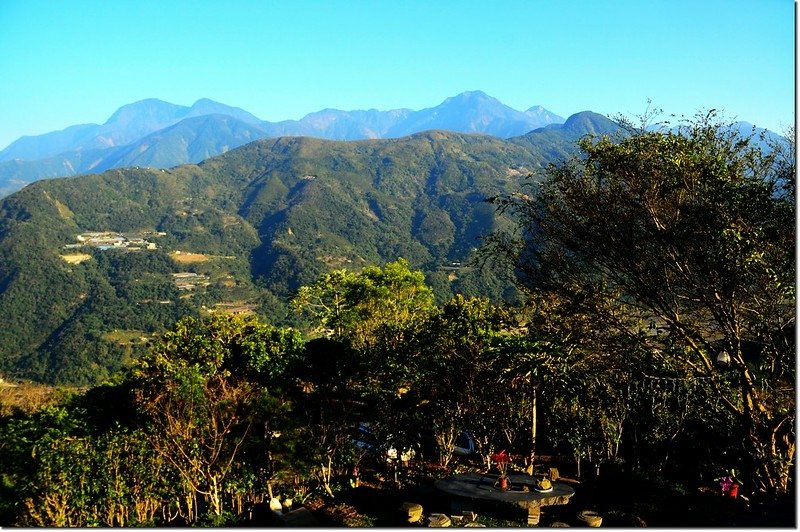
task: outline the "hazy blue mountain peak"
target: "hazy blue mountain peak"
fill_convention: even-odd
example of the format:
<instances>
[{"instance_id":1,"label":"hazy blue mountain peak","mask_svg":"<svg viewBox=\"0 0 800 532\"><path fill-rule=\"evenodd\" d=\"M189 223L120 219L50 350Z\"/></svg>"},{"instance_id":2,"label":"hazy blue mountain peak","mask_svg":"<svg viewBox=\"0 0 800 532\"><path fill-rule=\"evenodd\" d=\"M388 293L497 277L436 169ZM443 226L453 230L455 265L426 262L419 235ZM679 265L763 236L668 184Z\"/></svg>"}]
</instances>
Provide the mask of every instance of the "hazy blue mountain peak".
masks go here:
<instances>
[{"instance_id":1,"label":"hazy blue mountain peak","mask_svg":"<svg viewBox=\"0 0 800 532\"><path fill-rule=\"evenodd\" d=\"M457 105L479 106L484 105L493 105L503 107L507 107L497 99L488 95L482 91L478 90L473 91L466 91L452 97L445 99L439 107L443 107Z\"/></svg>"},{"instance_id":2,"label":"hazy blue mountain peak","mask_svg":"<svg viewBox=\"0 0 800 532\"><path fill-rule=\"evenodd\" d=\"M247 123L252 124L258 124L262 121L252 114L238 107L234 107L206 98L200 98L187 110L186 117L200 116L217 114L230 116Z\"/></svg>"},{"instance_id":3,"label":"hazy blue mountain peak","mask_svg":"<svg viewBox=\"0 0 800 532\"><path fill-rule=\"evenodd\" d=\"M172 120L178 116L180 112L186 109L184 106L177 105L153 98L148 98L132 103L124 105L115 111L110 118L106 121L104 125L118 124L119 125L127 125L133 122L141 122L146 120L167 121Z\"/></svg>"}]
</instances>

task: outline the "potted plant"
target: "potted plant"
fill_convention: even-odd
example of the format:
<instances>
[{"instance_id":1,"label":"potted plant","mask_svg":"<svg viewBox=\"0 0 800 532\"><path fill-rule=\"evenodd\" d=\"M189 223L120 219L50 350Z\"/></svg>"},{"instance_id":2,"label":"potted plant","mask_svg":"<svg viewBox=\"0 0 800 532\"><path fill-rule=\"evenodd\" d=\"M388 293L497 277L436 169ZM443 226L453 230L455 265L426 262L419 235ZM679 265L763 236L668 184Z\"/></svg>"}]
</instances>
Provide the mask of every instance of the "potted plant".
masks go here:
<instances>
[{"instance_id":1,"label":"potted plant","mask_svg":"<svg viewBox=\"0 0 800 532\"><path fill-rule=\"evenodd\" d=\"M733 498L738 498L738 489L743 483L737 479L734 469L730 469L725 475L715 480L719 482L721 490L723 496L727 496Z\"/></svg>"},{"instance_id":2,"label":"potted plant","mask_svg":"<svg viewBox=\"0 0 800 532\"><path fill-rule=\"evenodd\" d=\"M501 451L490 456L499 471L499 476L495 486L503 490L508 489L509 485L507 470L510 460L510 455L505 452L505 450L501 450Z\"/></svg>"}]
</instances>

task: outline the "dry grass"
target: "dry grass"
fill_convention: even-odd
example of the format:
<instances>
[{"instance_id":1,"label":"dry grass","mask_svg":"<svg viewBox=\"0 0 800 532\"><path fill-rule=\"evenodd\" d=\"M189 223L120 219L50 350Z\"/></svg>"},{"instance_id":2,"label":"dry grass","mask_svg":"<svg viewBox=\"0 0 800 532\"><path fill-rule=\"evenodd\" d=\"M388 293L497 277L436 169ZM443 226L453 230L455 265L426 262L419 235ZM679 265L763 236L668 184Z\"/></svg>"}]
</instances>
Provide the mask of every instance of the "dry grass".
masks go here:
<instances>
[{"instance_id":1,"label":"dry grass","mask_svg":"<svg viewBox=\"0 0 800 532\"><path fill-rule=\"evenodd\" d=\"M49 405L55 404L64 395L64 390L43 384L29 383L13 384L12 383L0 383L0 417L2 417L20 413L25 414L31 414Z\"/></svg>"},{"instance_id":2,"label":"dry grass","mask_svg":"<svg viewBox=\"0 0 800 532\"><path fill-rule=\"evenodd\" d=\"M136 330L116 330L107 332L102 335L104 340L111 343L115 343L122 346L127 345L143 344L151 341L152 336L144 331Z\"/></svg>"},{"instance_id":3,"label":"dry grass","mask_svg":"<svg viewBox=\"0 0 800 532\"><path fill-rule=\"evenodd\" d=\"M75 253L71 254L65 254L60 256L63 260L70 264L79 264L87 260L91 259L91 255L83 253Z\"/></svg>"},{"instance_id":4,"label":"dry grass","mask_svg":"<svg viewBox=\"0 0 800 532\"><path fill-rule=\"evenodd\" d=\"M188 264L204 262L208 261L210 258L208 255L197 253L182 251L175 251L170 253L171 258L176 262L180 264Z\"/></svg>"},{"instance_id":5,"label":"dry grass","mask_svg":"<svg viewBox=\"0 0 800 532\"><path fill-rule=\"evenodd\" d=\"M258 307L259 304L245 301L237 301L233 302L220 302L215 304L213 309L210 309L215 312L221 312L231 314L253 314Z\"/></svg>"}]
</instances>

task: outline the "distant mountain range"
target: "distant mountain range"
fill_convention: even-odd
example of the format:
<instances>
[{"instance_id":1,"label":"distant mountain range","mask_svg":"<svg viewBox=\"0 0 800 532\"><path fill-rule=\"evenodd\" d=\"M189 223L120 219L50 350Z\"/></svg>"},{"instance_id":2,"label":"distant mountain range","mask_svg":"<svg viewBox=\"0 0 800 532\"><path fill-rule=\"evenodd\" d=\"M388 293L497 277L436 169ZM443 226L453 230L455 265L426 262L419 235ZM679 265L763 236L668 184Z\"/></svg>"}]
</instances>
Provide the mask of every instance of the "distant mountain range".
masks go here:
<instances>
[{"instance_id":1,"label":"distant mountain range","mask_svg":"<svg viewBox=\"0 0 800 532\"><path fill-rule=\"evenodd\" d=\"M438 106L415 111L409 109L344 111L327 109L309 114L299 120L271 122L261 120L245 110L205 99L198 100L190 108L154 99L147 99L121 107L103 125L89 124L77 125L42 135L21 137L0 152L0 198L38 179L101 172L108 169L135 166L167 168L187 163L195 163L258 139L286 136L307 136L335 140L353 140L402 137L422 131L435 129L466 133L480 133L502 138L517 136L548 125L564 123L563 118L537 105L523 112L513 109L481 91L469 91L447 99Z\"/></svg>"}]
</instances>

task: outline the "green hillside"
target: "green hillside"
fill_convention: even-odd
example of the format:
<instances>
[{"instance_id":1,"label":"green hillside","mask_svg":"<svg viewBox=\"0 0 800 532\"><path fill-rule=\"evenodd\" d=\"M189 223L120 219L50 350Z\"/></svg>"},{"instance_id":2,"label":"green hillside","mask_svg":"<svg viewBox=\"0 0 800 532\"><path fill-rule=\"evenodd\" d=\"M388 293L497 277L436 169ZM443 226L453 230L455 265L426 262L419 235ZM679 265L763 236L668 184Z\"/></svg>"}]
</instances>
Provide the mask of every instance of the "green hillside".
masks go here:
<instances>
[{"instance_id":1,"label":"green hillside","mask_svg":"<svg viewBox=\"0 0 800 532\"><path fill-rule=\"evenodd\" d=\"M150 339L184 315L198 315L218 310L256 313L276 324L297 323L285 303L298 287L335 268L359 269L405 257L413 267L424 271L440 302L457 293L488 296L496 301L514 301L515 293L492 273L475 268L469 260L483 237L500 223L486 198L513 189L531 172L554 159L529 146L485 136L432 131L399 139L339 142L297 137L258 141L196 165L187 165L168 170L133 168L34 183L0 203L0 307L6 325L0 331L0 370L10 375L55 383L88 384L101 380L144 351Z\"/></svg>"}]
</instances>

